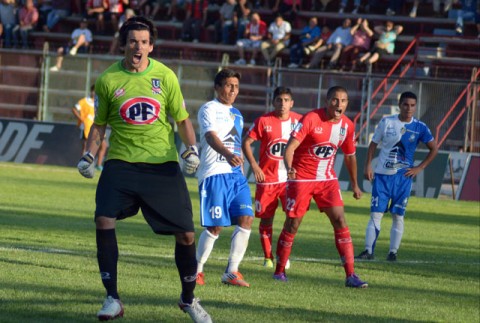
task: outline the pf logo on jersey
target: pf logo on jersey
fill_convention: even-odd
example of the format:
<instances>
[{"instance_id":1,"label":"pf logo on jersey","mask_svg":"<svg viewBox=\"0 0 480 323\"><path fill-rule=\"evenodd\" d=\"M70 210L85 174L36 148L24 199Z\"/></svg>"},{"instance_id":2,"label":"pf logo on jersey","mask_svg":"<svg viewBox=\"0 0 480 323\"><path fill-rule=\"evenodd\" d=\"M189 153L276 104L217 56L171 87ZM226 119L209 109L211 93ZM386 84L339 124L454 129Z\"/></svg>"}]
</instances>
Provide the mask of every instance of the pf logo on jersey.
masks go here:
<instances>
[{"instance_id":1,"label":"pf logo on jersey","mask_svg":"<svg viewBox=\"0 0 480 323\"><path fill-rule=\"evenodd\" d=\"M136 97L128 100L124 102L120 108L119 112L122 119L129 124L138 125L150 124L154 122L158 119L160 110L160 103L156 100L146 97Z\"/></svg>"},{"instance_id":2,"label":"pf logo on jersey","mask_svg":"<svg viewBox=\"0 0 480 323\"><path fill-rule=\"evenodd\" d=\"M268 147L268 151L267 153L269 158L276 160L282 160L283 158L287 143L286 139L280 138L278 138L269 143Z\"/></svg>"},{"instance_id":3,"label":"pf logo on jersey","mask_svg":"<svg viewBox=\"0 0 480 323\"><path fill-rule=\"evenodd\" d=\"M329 143L321 143L321 144L310 147L310 154L320 159L328 159L332 157L336 152L336 148Z\"/></svg>"}]
</instances>

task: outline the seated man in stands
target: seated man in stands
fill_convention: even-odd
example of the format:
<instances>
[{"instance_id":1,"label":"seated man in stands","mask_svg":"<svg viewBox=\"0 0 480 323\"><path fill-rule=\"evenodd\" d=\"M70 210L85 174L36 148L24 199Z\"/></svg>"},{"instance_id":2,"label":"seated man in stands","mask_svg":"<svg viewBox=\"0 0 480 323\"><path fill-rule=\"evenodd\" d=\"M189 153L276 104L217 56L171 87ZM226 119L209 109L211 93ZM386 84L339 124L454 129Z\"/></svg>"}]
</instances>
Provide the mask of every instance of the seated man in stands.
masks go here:
<instances>
[{"instance_id":1,"label":"seated man in stands","mask_svg":"<svg viewBox=\"0 0 480 323\"><path fill-rule=\"evenodd\" d=\"M21 39L22 43L22 48L24 49L28 48L28 36L29 32L35 28L38 21L39 15L37 8L34 5L33 0L26 0L24 6L19 10L18 15L18 23L19 21L18 30L13 34L14 38L14 43L18 43L17 36L18 38L17 32L20 34Z\"/></svg>"},{"instance_id":2,"label":"seated man in stands","mask_svg":"<svg viewBox=\"0 0 480 323\"><path fill-rule=\"evenodd\" d=\"M309 64L304 65L305 68L317 68L325 55L327 54L331 54L331 57L327 67L328 69L332 69L336 68L341 53L344 47L350 45L352 41L351 26L351 19L348 18L343 21L342 26L337 27L333 33L330 36L326 44L319 47L315 52Z\"/></svg>"},{"instance_id":3,"label":"seated man in stands","mask_svg":"<svg viewBox=\"0 0 480 323\"><path fill-rule=\"evenodd\" d=\"M318 19L315 17L310 18L308 23L302 30L298 42L291 46L290 51L290 64L287 66L290 68L296 68L302 64L304 55L305 55L305 50L308 46L316 44L320 38L321 33L321 29L318 25Z\"/></svg>"},{"instance_id":4,"label":"seated man in stands","mask_svg":"<svg viewBox=\"0 0 480 323\"><path fill-rule=\"evenodd\" d=\"M186 41L192 40L196 44L199 40L202 28L205 26L206 22L208 6L208 0L193 0L187 4L186 9L186 16L182 28L181 40Z\"/></svg>"},{"instance_id":5,"label":"seated man in stands","mask_svg":"<svg viewBox=\"0 0 480 323\"><path fill-rule=\"evenodd\" d=\"M251 58L249 62L250 65L255 65L256 63L255 59L261 44L262 40L266 37L267 33L267 27L265 22L261 20L259 13L254 12L251 16L250 22L247 25L244 38L237 41L237 45L240 58L234 64L241 65L246 64L245 57L244 48L252 48L253 52Z\"/></svg>"},{"instance_id":6,"label":"seated man in stands","mask_svg":"<svg viewBox=\"0 0 480 323\"><path fill-rule=\"evenodd\" d=\"M87 53L90 45L93 39L92 32L88 28L88 21L84 18L80 23L80 27L74 30L71 35L71 39L66 47L60 47L57 51L57 55L56 64L50 68L50 71L55 72L60 70L62 66L63 61L63 57L66 52L73 56L75 56L78 52Z\"/></svg>"},{"instance_id":7,"label":"seated man in stands","mask_svg":"<svg viewBox=\"0 0 480 323\"><path fill-rule=\"evenodd\" d=\"M107 8L105 6L104 0L88 0L86 6L86 12L88 17L91 18L95 18L95 20L96 32L99 34L103 34L105 31L105 12Z\"/></svg>"},{"instance_id":8,"label":"seated man in stands","mask_svg":"<svg viewBox=\"0 0 480 323\"><path fill-rule=\"evenodd\" d=\"M235 0L226 0L222 5L219 10L219 19L216 20L214 24L215 30L215 43L231 44L231 39L230 34L235 28L234 19L234 15L236 4Z\"/></svg>"},{"instance_id":9,"label":"seated man in stands","mask_svg":"<svg viewBox=\"0 0 480 323\"><path fill-rule=\"evenodd\" d=\"M353 37L352 43L344 48L342 52L340 60L342 65L341 69L346 70L348 69L352 71L356 70L356 61L358 56L370 50L372 37L373 37L374 33L370 28L367 19L358 18L356 23L351 29L351 33Z\"/></svg>"},{"instance_id":10,"label":"seated man in stands","mask_svg":"<svg viewBox=\"0 0 480 323\"><path fill-rule=\"evenodd\" d=\"M272 66L275 58L284 48L288 47L290 41L291 31L292 30L291 25L287 20L286 22L281 15L278 15L273 22L269 25L268 31L267 40L263 41L260 46L265 61L268 66Z\"/></svg>"},{"instance_id":11,"label":"seated man in stands","mask_svg":"<svg viewBox=\"0 0 480 323\"><path fill-rule=\"evenodd\" d=\"M359 63L366 64L370 66L379 60L381 56L385 55L389 55L394 53L395 46L395 42L397 37L403 30L403 26L399 25L395 26L392 21L387 21L384 26L377 26L373 29L379 35L379 39L375 43L371 51L366 53L359 59Z\"/></svg>"}]
</instances>

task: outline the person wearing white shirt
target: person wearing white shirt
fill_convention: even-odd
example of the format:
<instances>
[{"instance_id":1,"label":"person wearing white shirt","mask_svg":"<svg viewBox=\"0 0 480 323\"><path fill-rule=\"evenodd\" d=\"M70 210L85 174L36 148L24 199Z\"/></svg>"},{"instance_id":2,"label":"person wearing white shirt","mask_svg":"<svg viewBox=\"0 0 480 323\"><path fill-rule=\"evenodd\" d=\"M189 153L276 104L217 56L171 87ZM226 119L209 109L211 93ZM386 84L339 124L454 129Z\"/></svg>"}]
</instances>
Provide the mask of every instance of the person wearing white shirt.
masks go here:
<instances>
[{"instance_id":1,"label":"person wearing white shirt","mask_svg":"<svg viewBox=\"0 0 480 323\"><path fill-rule=\"evenodd\" d=\"M275 19L270 25L268 29L268 39L261 43L261 51L267 65L271 66L274 58L285 48L289 45L290 38L292 29L290 24L287 20L286 22L280 14Z\"/></svg>"}]
</instances>

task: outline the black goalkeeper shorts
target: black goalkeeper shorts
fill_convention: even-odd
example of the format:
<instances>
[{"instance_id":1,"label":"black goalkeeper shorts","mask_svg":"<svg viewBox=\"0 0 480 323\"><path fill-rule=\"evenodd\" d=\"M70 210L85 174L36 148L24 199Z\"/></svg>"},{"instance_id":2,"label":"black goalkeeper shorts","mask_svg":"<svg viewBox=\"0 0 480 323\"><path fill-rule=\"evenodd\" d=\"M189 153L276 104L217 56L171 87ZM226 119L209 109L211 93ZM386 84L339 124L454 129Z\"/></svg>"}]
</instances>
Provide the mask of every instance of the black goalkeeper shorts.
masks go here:
<instances>
[{"instance_id":1,"label":"black goalkeeper shorts","mask_svg":"<svg viewBox=\"0 0 480 323\"><path fill-rule=\"evenodd\" d=\"M130 163L118 160L109 160L105 164L98 183L96 194L96 204L95 217L104 216L120 220L137 214L140 208L144 217L155 233L162 234L172 234L180 232L193 232L194 230L191 200L183 174L177 162L167 162L162 164Z\"/></svg>"}]
</instances>

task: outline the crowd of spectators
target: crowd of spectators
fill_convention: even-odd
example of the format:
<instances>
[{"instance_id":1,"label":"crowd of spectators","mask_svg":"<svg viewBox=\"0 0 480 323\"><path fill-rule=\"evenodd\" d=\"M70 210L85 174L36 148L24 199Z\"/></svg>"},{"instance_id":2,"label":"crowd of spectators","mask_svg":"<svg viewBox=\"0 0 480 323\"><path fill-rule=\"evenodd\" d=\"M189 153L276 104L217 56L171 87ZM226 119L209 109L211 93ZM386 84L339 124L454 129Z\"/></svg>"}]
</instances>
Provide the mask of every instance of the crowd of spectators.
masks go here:
<instances>
[{"instance_id":1,"label":"crowd of spectators","mask_svg":"<svg viewBox=\"0 0 480 323\"><path fill-rule=\"evenodd\" d=\"M393 22L389 22L384 26L369 26L368 21L362 18L362 14L374 13L389 16L397 15L409 16L413 19L420 15L426 16L425 10L418 10L419 6L431 7L427 14L432 17L442 17L456 20L455 32L459 35L464 34L464 21L476 21L480 36L480 0L432 0L425 3L417 0L260 0L52 0L0 0L0 46L29 48L29 31L57 32L63 19L72 16L87 20L93 35L112 35L112 43L108 50L108 54L117 54L119 49L114 35L123 21L133 15L144 15L156 21L163 21L181 26L181 34L178 40L188 42L208 42L234 45L238 48L239 56L238 64L246 64L245 56L247 48L253 48L249 63L256 64L258 51L262 53L262 64L269 65L284 48L290 47L290 56L289 67L322 68L337 68L353 70L363 63L374 64L380 56L393 53L395 38L401 31L402 25L393 26ZM358 15L353 25L351 18L346 18L341 26L325 25L320 26L315 18L304 21L298 17L298 11L323 11L332 12L336 16L348 13ZM378 31L392 25L395 36L386 48L380 47L385 36L392 33ZM211 39L205 39L204 29L213 30ZM260 17L264 13L269 13L264 17ZM296 28L299 32L293 33Z\"/></svg>"}]
</instances>

